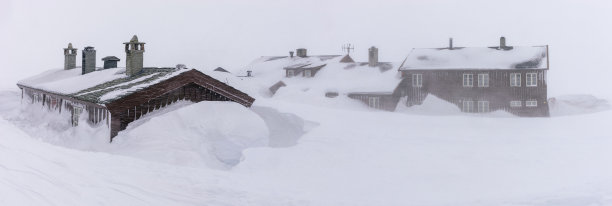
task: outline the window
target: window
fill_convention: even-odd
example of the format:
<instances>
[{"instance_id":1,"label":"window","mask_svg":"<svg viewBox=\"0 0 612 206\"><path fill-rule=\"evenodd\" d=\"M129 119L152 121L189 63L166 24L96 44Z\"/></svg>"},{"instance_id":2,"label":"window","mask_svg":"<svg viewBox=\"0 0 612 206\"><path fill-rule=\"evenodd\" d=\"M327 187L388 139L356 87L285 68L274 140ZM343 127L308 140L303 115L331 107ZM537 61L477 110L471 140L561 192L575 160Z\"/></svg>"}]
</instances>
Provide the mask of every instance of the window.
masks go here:
<instances>
[{"instance_id":1,"label":"window","mask_svg":"<svg viewBox=\"0 0 612 206\"><path fill-rule=\"evenodd\" d=\"M526 107L537 107L537 101L535 100L530 100L525 102Z\"/></svg>"},{"instance_id":2,"label":"window","mask_svg":"<svg viewBox=\"0 0 612 206\"><path fill-rule=\"evenodd\" d=\"M463 74L463 87L473 87L473 75L471 74Z\"/></svg>"},{"instance_id":3,"label":"window","mask_svg":"<svg viewBox=\"0 0 612 206\"><path fill-rule=\"evenodd\" d=\"M478 87L489 87L489 74L478 74Z\"/></svg>"},{"instance_id":4,"label":"window","mask_svg":"<svg viewBox=\"0 0 612 206\"><path fill-rule=\"evenodd\" d=\"M465 101L465 99L462 103L462 110L463 112L467 112L469 113L474 112L474 102L472 101Z\"/></svg>"},{"instance_id":5,"label":"window","mask_svg":"<svg viewBox=\"0 0 612 206\"><path fill-rule=\"evenodd\" d=\"M368 106L374 108L380 108L380 98L378 97L369 97Z\"/></svg>"},{"instance_id":6,"label":"window","mask_svg":"<svg viewBox=\"0 0 612 206\"><path fill-rule=\"evenodd\" d=\"M291 77L294 76L294 71L292 70L287 70L287 77Z\"/></svg>"},{"instance_id":7,"label":"window","mask_svg":"<svg viewBox=\"0 0 612 206\"><path fill-rule=\"evenodd\" d=\"M415 87L422 87L422 74L412 74L412 86Z\"/></svg>"},{"instance_id":8,"label":"window","mask_svg":"<svg viewBox=\"0 0 612 206\"><path fill-rule=\"evenodd\" d=\"M79 118L83 108L79 107L77 107L75 106L72 111L72 125L74 126L78 126Z\"/></svg>"},{"instance_id":9,"label":"window","mask_svg":"<svg viewBox=\"0 0 612 206\"><path fill-rule=\"evenodd\" d=\"M489 102L487 101L478 101L478 112L481 113L488 113L489 111Z\"/></svg>"},{"instance_id":10,"label":"window","mask_svg":"<svg viewBox=\"0 0 612 206\"><path fill-rule=\"evenodd\" d=\"M511 101L510 104L511 107L522 107L522 102L520 101Z\"/></svg>"},{"instance_id":11,"label":"window","mask_svg":"<svg viewBox=\"0 0 612 206\"><path fill-rule=\"evenodd\" d=\"M304 76L307 77L311 77L312 75L311 74L311 70L305 70L304 72Z\"/></svg>"},{"instance_id":12,"label":"window","mask_svg":"<svg viewBox=\"0 0 612 206\"><path fill-rule=\"evenodd\" d=\"M521 87L521 74L519 73L511 73L510 76L510 86L513 87Z\"/></svg>"},{"instance_id":13,"label":"window","mask_svg":"<svg viewBox=\"0 0 612 206\"><path fill-rule=\"evenodd\" d=\"M537 73L527 73L526 76L526 86L529 87L536 87L537 85Z\"/></svg>"}]
</instances>

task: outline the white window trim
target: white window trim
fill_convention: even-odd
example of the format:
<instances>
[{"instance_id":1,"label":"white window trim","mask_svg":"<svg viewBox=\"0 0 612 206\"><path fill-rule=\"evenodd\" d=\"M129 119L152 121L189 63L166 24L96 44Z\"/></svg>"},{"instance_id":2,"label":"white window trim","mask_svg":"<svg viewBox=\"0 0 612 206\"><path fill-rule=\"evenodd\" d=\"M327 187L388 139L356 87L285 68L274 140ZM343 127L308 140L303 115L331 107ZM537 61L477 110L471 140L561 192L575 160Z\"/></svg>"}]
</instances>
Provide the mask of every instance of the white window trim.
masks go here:
<instances>
[{"instance_id":1,"label":"white window trim","mask_svg":"<svg viewBox=\"0 0 612 206\"><path fill-rule=\"evenodd\" d=\"M513 87L520 87L522 86L521 77L521 73L511 73L510 76L510 86ZM513 80L513 76L515 77L515 81L511 81ZM514 84L517 83L519 84Z\"/></svg>"},{"instance_id":2,"label":"white window trim","mask_svg":"<svg viewBox=\"0 0 612 206\"><path fill-rule=\"evenodd\" d=\"M510 101L510 107L522 107L522 101Z\"/></svg>"},{"instance_id":3,"label":"white window trim","mask_svg":"<svg viewBox=\"0 0 612 206\"><path fill-rule=\"evenodd\" d=\"M415 87L422 87L422 74L412 74L412 86Z\"/></svg>"},{"instance_id":4,"label":"white window trim","mask_svg":"<svg viewBox=\"0 0 612 206\"><path fill-rule=\"evenodd\" d=\"M482 74L478 74L478 87L489 87L489 80L490 82L489 74L487 73L480 73Z\"/></svg>"},{"instance_id":5,"label":"white window trim","mask_svg":"<svg viewBox=\"0 0 612 206\"><path fill-rule=\"evenodd\" d=\"M310 70L304 70L304 76L307 77L312 77L312 71Z\"/></svg>"},{"instance_id":6,"label":"white window trim","mask_svg":"<svg viewBox=\"0 0 612 206\"><path fill-rule=\"evenodd\" d=\"M463 74L463 87L473 87L473 81L474 83L473 75L474 74Z\"/></svg>"},{"instance_id":7,"label":"white window trim","mask_svg":"<svg viewBox=\"0 0 612 206\"><path fill-rule=\"evenodd\" d=\"M526 73L526 86L529 87L537 87L537 73ZM529 77L531 76L532 78Z\"/></svg>"},{"instance_id":8,"label":"white window trim","mask_svg":"<svg viewBox=\"0 0 612 206\"><path fill-rule=\"evenodd\" d=\"M527 107L537 107L537 100L527 100L529 101L525 101L526 108Z\"/></svg>"},{"instance_id":9,"label":"white window trim","mask_svg":"<svg viewBox=\"0 0 612 206\"><path fill-rule=\"evenodd\" d=\"M293 77L295 74L296 73L292 70L287 70L287 77Z\"/></svg>"},{"instance_id":10,"label":"white window trim","mask_svg":"<svg viewBox=\"0 0 612 206\"><path fill-rule=\"evenodd\" d=\"M489 101L478 101L478 113L486 113L490 112L490 106ZM486 108L485 106L486 104Z\"/></svg>"},{"instance_id":11,"label":"white window trim","mask_svg":"<svg viewBox=\"0 0 612 206\"><path fill-rule=\"evenodd\" d=\"M474 112L474 101L465 100L463 101L462 102L462 111L467 113L471 113Z\"/></svg>"}]
</instances>

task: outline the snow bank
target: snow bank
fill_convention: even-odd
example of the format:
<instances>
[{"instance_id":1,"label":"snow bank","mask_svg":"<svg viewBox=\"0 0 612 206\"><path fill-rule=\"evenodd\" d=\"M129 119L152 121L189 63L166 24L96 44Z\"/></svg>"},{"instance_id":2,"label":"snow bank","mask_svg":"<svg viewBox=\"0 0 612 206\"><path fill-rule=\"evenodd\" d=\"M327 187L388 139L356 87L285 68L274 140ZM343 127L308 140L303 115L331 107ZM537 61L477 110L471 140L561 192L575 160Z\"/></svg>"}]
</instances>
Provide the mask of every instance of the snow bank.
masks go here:
<instances>
[{"instance_id":1,"label":"snow bank","mask_svg":"<svg viewBox=\"0 0 612 206\"><path fill-rule=\"evenodd\" d=\"M567 96L562 96L550 98L549 101L550 112L551 116L558 116L573 115L593 113L602 111L609 110L611 107L608 101L604 99L600 99L594 96L590 95L565 95Z\"/></svg>"},{"instance_id":2,"label":"snow bank","mask_svg":"<svg viewBox=\"0 0 612 206\"><path fill-rule=\"evenodd\" d=\"M138 120L129 125L127 129L119 133L113 142L113 153L128 155L155 161L160 161L176 165L197 166L212 168L225 168L229 165L236 165L242 157L242 150L251 147L260 147L267 146L269 133L265 123L259 116L243 106L232 102L208 102L204 101L182 107L171 112L157 113L143 119Z\"/></svg>"},{"instance_id":3,"label":"snow bank","mask_svg":"<svg viewBox=\"0 0 612 206\"><path fill-rule=\"evenodd\" d=\"M462 112L458 106L439 98L434 95L428 95L425 99L421 105L406 106L406 97L402 98L398 104L395 111L400 113L422 115L430 115L434 116L445 115L453 115L474 116L497 117L514 117L514 115L504 111L494 111L487 113L466 113Z\"/></svg>"},{"instance_id":4,"label":"snow bank","mask_svg":"<svg viewBox=\"0 0 612 206\"><path fill-rule=\"evenodd\" d=\"M406 104L407 98L405 97L400 100L397 106L395 111L403 113L425 115L461 115L462 113L459 107L453 104L439 98L433 95L428 95L421 105L415 105L408 107Z\"/></svg>"}]
</instances>

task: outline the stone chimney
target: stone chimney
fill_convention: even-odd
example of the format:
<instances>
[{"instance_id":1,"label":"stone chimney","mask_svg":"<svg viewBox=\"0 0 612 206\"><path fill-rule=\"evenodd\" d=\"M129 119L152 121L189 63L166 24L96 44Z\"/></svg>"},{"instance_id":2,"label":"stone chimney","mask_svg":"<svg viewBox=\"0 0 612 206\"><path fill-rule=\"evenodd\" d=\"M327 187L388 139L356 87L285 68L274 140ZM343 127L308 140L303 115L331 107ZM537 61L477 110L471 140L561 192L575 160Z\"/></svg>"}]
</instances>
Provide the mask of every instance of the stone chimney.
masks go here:
<instances>
[{"instance_id":1,"label":"stone chimney","mask_svg":"<svg viewBox=\"0 0 612 206\"><path fill-rule=\"evenodd\" d=\"M69 43L67 48L64 48L65 61L64 65L64 69L67 70L76 68L76 61L77 49L73 47L71 43Z\"/></svg>"},{"instance_id":2,"label":"stone chimney","mask_svg":"<svg viewBox=\"0 0 612 206\"><path fill-rule=\"evenodd\" d=\"M294 55L294 52L293 51L289 51L289 52L291 59Z\"/></svg>"},{"instance_id":3,"label":"stone chimney","mask_svg":"<svg viewBox=\"0 0 612 206\"><path fill-rule=\"evenodd\" d=\"M132 39L128 42L124 43L125 47L126 57L126 74L130 76L136 75L136 74L140 73L143 68L143 54L145 51L144 42L139 42L138 38L135 34Z\"/></svg>"},{"instance_id":4,"label":"stone chimney","mask_svg":"<svg viewBox=\"0 0 612 206\"><path fill-rule=\"evenodd\" d=\"M307 50L304 48L298 48L296 51L296 55L299 57L307 57Z\"/></svg>"},{"instance_id":5,"label":"stone chimney","mask_svg":"<svg viewBox=\"0 0 612 206\"><path fill-rule=\"evenodd\" d=\"M506 38L502 36L501 38L500 36L500 48L505 48L507 47L506 42Z\"/></svg>"},{"instance_id":6,"label":"stone chimney","mask_svg":"<svg viewBox=\"0 0 612 206\"><path fill-rule=\"evenodd\" d=\"M453 38L449 38L449 49L452 50L453 48Z\"/></svg>"},{"instance_id":7,"label":"stone chimney","mask_svg":"<svg viewBox=\"0 0 612 206\"><path fill-rule=\"evenodd\" d=\"M114 56L108 56L103 58L102 57L103 64L103 68L106 69L113 68L117 68L117 62L121 60L120 59Z\"/></svg>"},{"instance_id":8,"label":"stone chimney","mask_svg":"<svg viewBox=\"0 0 612 206\"><path fill-rule=\"evenodd\" d=\"M88 46L83 49L82 51L82 75L92 72L94 72L96 68L96 51L94 47Z\"/></svg>"},{"instance_id":9,"label":"stone chimney","mask_svg":"<svg viewBox=\"0 0 612 206\"><path fill-rule=\"evenodd\" d=\"M369 53L368 63L370 67L376 66L378 63L378 49L375 47L373 46L368 49Z\"/></svg>"}]
</instances>

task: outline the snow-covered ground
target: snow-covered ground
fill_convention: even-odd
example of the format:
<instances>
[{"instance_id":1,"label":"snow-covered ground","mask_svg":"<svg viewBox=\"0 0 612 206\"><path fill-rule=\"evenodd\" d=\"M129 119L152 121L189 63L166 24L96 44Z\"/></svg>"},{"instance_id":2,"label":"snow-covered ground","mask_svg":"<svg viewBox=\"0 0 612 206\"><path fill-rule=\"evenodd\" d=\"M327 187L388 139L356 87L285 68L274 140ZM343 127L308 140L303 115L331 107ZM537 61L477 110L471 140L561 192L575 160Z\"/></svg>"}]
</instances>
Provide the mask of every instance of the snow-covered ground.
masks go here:
<instances>
[{"instance_id":1,"label":"snow-covered ground","mask_svg":"<svg viewBox=\"0 0 612 206\"><path fill-rule=\"evenodd\" d=\"M284 98L259 98L250 110L231 103L182 103L164 109L134 123L126 130L121 132L113 144L106 144L105 126L91 127L85 125L74 128L58 123L49 123L57 114L46 114L26 103L21 104L17 91L1 91L0 96L0 128L2 132L0 144L0 204L5 205L513 205L612 205L612 134L608 128L612 114L606 101L585 96L569 96L556 98L556 108L551 108L552 118L515 118L503 115L479 116L454 115L455 110L434 99L424 101L444 106L446 115L424 116L424 111L432 109L424 105L395 112L376 111L359 104L346 104L344 108L337 106L333 101L346 101L341 98L318 104L313 100ZM181 132L164 131L164 128L187 129Z\"/></svg>"}]
</instances>

